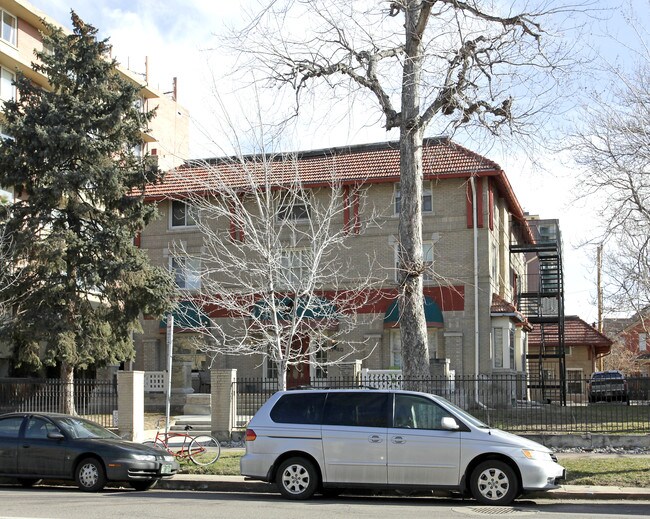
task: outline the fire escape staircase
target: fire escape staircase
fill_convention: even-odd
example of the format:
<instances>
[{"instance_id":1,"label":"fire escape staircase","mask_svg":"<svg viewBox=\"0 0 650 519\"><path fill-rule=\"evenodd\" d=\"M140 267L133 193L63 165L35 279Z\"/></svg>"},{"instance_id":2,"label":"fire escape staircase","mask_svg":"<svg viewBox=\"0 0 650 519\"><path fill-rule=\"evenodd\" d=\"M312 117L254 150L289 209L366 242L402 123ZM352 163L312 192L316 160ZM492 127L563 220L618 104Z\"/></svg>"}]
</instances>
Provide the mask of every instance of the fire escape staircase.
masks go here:
<instances>
[{"instance_id":1,"label":"fire escape staircase","mask_svg":"<svg viewBox=\"0 0 650 519\"><path fill-rule=\"evenodd\" d=\"M529 375L528 388L540 390L544 401L558 400L562 405L566 405L566 380L564 295L561 239L557 220L529 220L528 224L534 238L533 243L511 243L510 253L525 253L529 266L528 278L526 283L527 291L518 295L518 309L522 314L540 333L541 343L538 351L527 355ZM531 269L531 264L539 267Z\"/></svg>"}]
</instances>

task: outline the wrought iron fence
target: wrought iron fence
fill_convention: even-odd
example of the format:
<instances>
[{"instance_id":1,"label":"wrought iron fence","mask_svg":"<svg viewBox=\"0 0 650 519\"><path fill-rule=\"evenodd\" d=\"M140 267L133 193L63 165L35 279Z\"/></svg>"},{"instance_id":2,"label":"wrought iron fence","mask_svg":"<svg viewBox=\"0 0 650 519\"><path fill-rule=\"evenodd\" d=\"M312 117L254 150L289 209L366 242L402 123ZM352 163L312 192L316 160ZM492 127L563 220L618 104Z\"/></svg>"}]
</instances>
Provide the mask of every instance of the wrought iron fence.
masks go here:
<instances>
[{"instance_id":1,"label":"wrought iron fence","mask_svg":"<svg viewBox=\"0 0 650 519\"><path fill-rule=\"evenodd\" d=\"M62 412L62 406L64 391L68 383L58 379L10 379L0 379L0 413L19 411L36 412ZM115 427L113 414L117 409L117 387L115 381L105 380L87 380L81 379L73 381L74 389L74 406L77 414L97 422L106 427Z\"/></svg>"},{"instance_id":2,"label":"wrought iron fence","mask_svg":"<svg viewBox=\"0 0 650 519\"><path fill-rule=\"evenodd\" d=\"M589 379L573 378L567 381L566 405L561 405L560 387L549 381L542 381L523 375L498 375L490 377L465 376L450 378L440 377L417 380L403 379L401 375L372 374L359 378L331 378L311 382L310 388L342 388L411 389L437 394L470 413L490 426L517 433L600 433L609 434L624 433L631 434L650 433L650 377L628 378L626 399L616 395L606 396L597 402L590 402ZM253 378L238 378L232 386L232 395L237 407L233 411L233 422L236 428L244 428L253 415L278 388L276 380Z\"/></svg>"}]
</instances>

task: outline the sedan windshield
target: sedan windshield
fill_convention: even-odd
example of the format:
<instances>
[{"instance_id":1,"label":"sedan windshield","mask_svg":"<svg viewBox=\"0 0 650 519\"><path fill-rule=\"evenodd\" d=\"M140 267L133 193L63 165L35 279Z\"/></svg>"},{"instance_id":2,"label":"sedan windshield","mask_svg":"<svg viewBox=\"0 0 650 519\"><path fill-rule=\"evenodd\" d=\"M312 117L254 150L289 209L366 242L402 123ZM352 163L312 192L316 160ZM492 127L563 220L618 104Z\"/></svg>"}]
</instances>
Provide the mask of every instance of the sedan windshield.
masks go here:
<instances>
[{"instance_id":1,"label":"sedan windshield","mask_svg":"<svg viewBox=\"0 0 650 519\"><path fill-rule=\"evenodd\" d=\"M73 438L78 439L98 438L105 439L115 439L120 437L97 424L87 420L76 418L67 417L57 420L57 424L69 435Z\"/></svg>"}]
</instances>

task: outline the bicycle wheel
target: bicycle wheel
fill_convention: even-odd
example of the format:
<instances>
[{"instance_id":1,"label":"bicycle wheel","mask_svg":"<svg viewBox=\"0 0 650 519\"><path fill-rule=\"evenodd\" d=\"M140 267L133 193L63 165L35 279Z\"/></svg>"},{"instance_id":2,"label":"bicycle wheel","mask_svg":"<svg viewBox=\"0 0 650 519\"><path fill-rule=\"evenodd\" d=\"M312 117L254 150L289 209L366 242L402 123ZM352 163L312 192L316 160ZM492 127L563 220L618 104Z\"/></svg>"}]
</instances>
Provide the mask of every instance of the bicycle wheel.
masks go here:
<instances>
[{"instance_id":1,"label":"bicycle wheel","mask_svg":"<svg viewBox=\"0 0 650 519\"><path fill-rule=\"evenodd\" d=\"M214 438L207 435L201 435L194 437L189 446L189 457L195 464L203 466L212 464L217 461L220 455L220 443Z\"/></svg>"}]
</instances>

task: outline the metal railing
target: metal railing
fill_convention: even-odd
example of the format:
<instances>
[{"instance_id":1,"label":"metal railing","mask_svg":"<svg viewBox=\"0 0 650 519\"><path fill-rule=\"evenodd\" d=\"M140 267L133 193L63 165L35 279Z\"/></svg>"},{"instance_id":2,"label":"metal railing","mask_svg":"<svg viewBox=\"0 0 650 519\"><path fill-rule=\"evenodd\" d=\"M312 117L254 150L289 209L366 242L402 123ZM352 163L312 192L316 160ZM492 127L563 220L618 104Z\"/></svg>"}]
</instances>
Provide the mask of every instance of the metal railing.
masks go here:
<instances>
[{"instance_id":1,"label":"metal railing","mask_svg":"<svg viewBox=\"0 0 650 519\"><path fill-rule=\"evenodd\" d=\"M490 377L457 376L453 379L441 377L418 380L411 380L379 374L367 376L362 379L340 378L312 381L310 388L347 388L360 387L382 389L413 389L440 395L476 417L490 426L517 433L564 433L645 434L650 433L650 377L628 378L628 389L626 400L616 396L592 404L589 400L588 379L574 378L566 382L566 405L561 405L561 391L556 382L531 380L525 375L497 375ZM277 391L277 382L271 379L249 378L239 378L232 384L232 397L237 406L233 411L233 423L236 428L244 428L255 413L272 394Z\"/></svg>"},{"instance_id":2,"label":"metal railing","mask_svg":"<svg viewBox=\"0 0 650 519\"><path fill-rule=\"evenodd\" d=\"M0 413L13 412L63 412L62 406L64 391L68 383L58 379L49 379L9 378L0 380ZM89 380L81 379L74 381L74 400L75 410L78 415L95 421L106 427L114 427L114 413L117 409L117 387L115 381L105 380Z\"/></svg>"}]
</instances>

